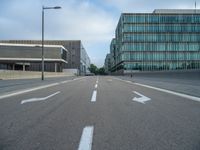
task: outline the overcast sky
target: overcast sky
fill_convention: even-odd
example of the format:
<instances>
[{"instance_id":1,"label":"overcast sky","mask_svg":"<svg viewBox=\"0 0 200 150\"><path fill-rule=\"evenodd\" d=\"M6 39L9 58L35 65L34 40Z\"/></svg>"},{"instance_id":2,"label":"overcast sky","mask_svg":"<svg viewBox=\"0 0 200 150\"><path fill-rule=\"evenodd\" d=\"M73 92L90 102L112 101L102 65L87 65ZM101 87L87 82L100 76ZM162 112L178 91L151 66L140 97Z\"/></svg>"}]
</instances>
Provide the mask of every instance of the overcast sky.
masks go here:
<instances>
[{"instance_id":1,"label":"overcast sky","mask_svg":"<svg viewBox=\"0 0 200 150\"><path fill-rule=\"evenodd\" d=\"M41 11L42 5L47 6L60 6L63 8L59 10L45 10L45 39L54 40L81 40L92 62L99 67L103 66L105 57L108 52L111 40L114 36L117 23L122 12L151 12L155 9L167 8L182 9L193 9L195 6L195 0L0 0L0 40L23 39L41 39ZM197 9L200 4L200 0L197 0Z\"/></svg>"}]
</instances>

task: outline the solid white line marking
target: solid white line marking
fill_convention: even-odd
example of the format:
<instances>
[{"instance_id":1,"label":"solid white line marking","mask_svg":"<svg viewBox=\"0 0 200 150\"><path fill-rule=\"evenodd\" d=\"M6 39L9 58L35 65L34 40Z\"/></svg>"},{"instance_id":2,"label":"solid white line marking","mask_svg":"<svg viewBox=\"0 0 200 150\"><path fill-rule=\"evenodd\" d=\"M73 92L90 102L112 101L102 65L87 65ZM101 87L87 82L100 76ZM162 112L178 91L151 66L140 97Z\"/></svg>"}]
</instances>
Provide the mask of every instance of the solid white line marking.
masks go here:
<instances>
[{"instance_id":1,"label":"solid white line marking","mask_svg":"<svg viewBox=\"0 0 200 150\"><path fill-rule=\"evenodd\" d=\"M198 97L192 96L185 94L180 93L168 90L155 87L151 86L138 83L133 83L136 85L137 85L149 88L159 91L160 91L174 95L189 99L200 102L200 98Z\"/></svg>"},{"instance_id":2,"label":"solid white line marking","mask_svg":"<svg viewBox=\"0 0 200 150\"><path fill-rule=\"evenodd\" d=\"M34 98L23 100L22 99L21 104L28 103L29 102L42 101L46 100L60 93L60 91L57 92L46 97L40 98Z\"/></svg>"},{"instance_id":3,"label":"solid white line marking","mask_svg":"<svg viewBox=\"0 0 200 150\"><path fill-rule=\"evenodd\" d=\"M59 83L52 83L54 84L49 84L44 86L34 87L36 88L28 89L24 90L15 92L8 94L0 96L0 99L7 98L9 97L18 95L30 92L35 91L37 90L46 88L54 86L59 85Z\"/></svg>"},{"instance_id":4,"label":"solid white line marking","mask_svg":"<svg viewBox=\"0 0 200 150\"><path fill-rule=\"evenodd\" d=\"M2 99L18 95L34 91L50 87L66 83L74 81L80 80L84 78L85 78L87 77L82 77L80 78L75 79L71 80L68 80L60 82L58 82L46 85L33 88L29 89L25 89L20 91L16 91L2 95L1 94L0 99Z\"/></svg>"},{"instance_id":5,"label":"solid white line marking","mask_svg":"<svg viewBox=\"0 0 200 150\"><path fill-rule=\"evenodd\" d=\"M145 104L145 102L151 100L150 98L143 95L138 92L134 91L133 90L134 93L142 97L136 98L138 97L135 97L131 100Z\"/></svg>"},{"instance_id":6,"label":"solid white line marking","mask_svg":"<svg viewBox=\"0 0 200 150\"><path fill-rule=\"evenodd\" d=\"M122 81L128 83L132 84L133 82L130 81L117 78L114 78L114 79Z\"/></svg>"},{"instance_id":7,"label":"solid white line marking","mask_svg":"<svg viewBox=\"0 0 200 150\"><path fill-rule=\"evenodd\" d=\"M87 77L82 77L78 78L75 78L71 80L67 80L60 82L62 84L71 82L79 80L86 78Z\"/></svg>"},{"instance_id":8,"label":"solid white line marking","mask_svg":"<svg viewBox=\"0 0 200 150\"><path fill-rule=\"evenodd\" d=\"M86 126L83 130L79 145L78 150L91 150L92 149L92 145L93 135L94 127L92 126Z\"/></svg>"},{"instance_id":9,"label":"solid white line marking","mask_svg":"<svg viewBox=\"0 0 200 150\"><path fill-rule=\"evenodd\" d=\"M99 84L95 84L95 88L97 89L98 85Z\"/></svg>"},{"instance_id":10,"label":"solid white line marking","mask_svg":"<svg viewBox=\"0 0 200 150\"><path fill-rule=\"evenodd\" d=\"M130 81L123 80L118 78L115 78L115 79L123 81L130 84L142 86L144 87L153 89L159 91L167 93L181 97L196 101L200 102L200 97L191 96L186 94L176 92L164 89L151 86L143 84L138 83L134 83Z\"/></svg>"},{"instance_id":11,"label":"solid white line marking","mask_svg":"<svg viewBox=\"0 0 200 150\"><path fill-rule=\"evenodd\" d=\"M87 78L88 77L79 77L81 78L72 79L75 81Z\"/></svg>"},{"instance_id":12,"label":"solid white line marking","mask_svg":"<svg viewBox=\"0 0 200 150\"><path fill-rule=\"evenodd\" d=\"M98 91L94 90L93 93L91 100L91 102L96 102L96 98L97 92Z\"/></svg>"},{"instance_id":13,"label":"solid white line marking","mask_svg":"<svg viewBox=\"0 0 200 150\"><path fill-rule=\"evenodd\" d=\"M67 81L68 80L60 82L62 84L67 83L71 80Z\"/></svg>"}]
</instances>

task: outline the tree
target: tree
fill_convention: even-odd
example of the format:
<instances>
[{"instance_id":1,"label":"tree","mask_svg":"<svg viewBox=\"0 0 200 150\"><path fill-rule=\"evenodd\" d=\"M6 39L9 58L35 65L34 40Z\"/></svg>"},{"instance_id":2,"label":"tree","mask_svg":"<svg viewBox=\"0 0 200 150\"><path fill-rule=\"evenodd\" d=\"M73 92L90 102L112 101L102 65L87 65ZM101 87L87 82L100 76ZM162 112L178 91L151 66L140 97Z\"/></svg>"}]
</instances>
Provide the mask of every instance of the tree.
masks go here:
<instances>
[{"instance_id":1,"label":"tree","mask_svg":"<svg viewBox=\"0 0 200 150\"><path fill-rule=\"evenodd\" d=\"M102 67L98 69L98 74L101 75L105 75L106 73L105 74L105 69L106 68Z\"/></svg>"},{"instance_id":2,"label":"tree","mask_svg":"<svg viewBox=\"0 0 200 150\"><path fill-rule=\"evenodd\" d=\"M89 68L88 68L90 72L95 74L95 76L98 72L98 70L97 66L96 66L93 64L91 64Z\"/></svg>"}]
</instances>

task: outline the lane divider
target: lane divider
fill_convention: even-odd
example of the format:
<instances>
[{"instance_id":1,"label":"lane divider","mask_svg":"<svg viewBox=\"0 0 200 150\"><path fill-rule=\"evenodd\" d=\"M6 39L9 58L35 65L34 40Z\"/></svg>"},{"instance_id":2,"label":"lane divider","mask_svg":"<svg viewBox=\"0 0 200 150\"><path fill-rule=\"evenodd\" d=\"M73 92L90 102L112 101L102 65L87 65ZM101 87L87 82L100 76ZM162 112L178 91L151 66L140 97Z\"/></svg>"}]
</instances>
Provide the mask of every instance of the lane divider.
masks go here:
<instances>
[{"instance_id":1,"label":"lane divider","mask_svg":"<svg viewBox=\"0 0 200 150\"><path fill-rule=\"evenodd\" d=\"M94 90L93 93L91 100L91 102L96 102L96 98L97 92L98 91Z\"/></svg>"},{"instance_id":2,"label":"lane divider","mask_svg":"<svg viewBox=\"0 0 200 150\"><path fill-rule=\"evenodd\" d=\"M94 126L86 126L83 130L79 145L78 150L91 150L92 148L92 142L93 138Z\"/></svg>"},{"instance_id":3,"label":"lane divider","mask_svg":"<svg viewBox=\"0 0 200 150\"><path fill-rule=\"evenodd\" d=\"M94 90L92 95L91 102L96 102L97 91L98 85L98 76L96 82L95 86L95 90Z\"/></svg>"}]
</instances>

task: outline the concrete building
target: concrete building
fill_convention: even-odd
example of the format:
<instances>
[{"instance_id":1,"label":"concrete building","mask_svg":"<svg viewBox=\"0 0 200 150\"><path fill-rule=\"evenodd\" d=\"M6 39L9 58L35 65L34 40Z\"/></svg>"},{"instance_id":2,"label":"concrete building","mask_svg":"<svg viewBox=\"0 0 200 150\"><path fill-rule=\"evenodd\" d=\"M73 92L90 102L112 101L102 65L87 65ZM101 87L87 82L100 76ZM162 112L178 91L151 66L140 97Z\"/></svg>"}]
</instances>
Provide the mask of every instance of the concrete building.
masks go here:
<instances>
[{"instance_id":1,"label":"concrete building","mask_svg":"<svg viewBox=\"0 0 200 150\"><path fill-rule=\"evenodd\" d=\"M45 40L44 43L46 45L62 45L64 48L68 50L67 57L67 62L69 63L64 64L63 68L65 72L66 71L72 71L80 75L85 75L85 74L90 71L88 69L90 65L90 59L87 53L80 40ZM2 40L4 41L0 41L0 42L5 43L25 44L33 44L38 45L36 44L41 44L41 41L39 40Z\"/></svg>"},{"instance_id":2,"label":"concrete building","mask_svg":"<svg viewBox=\"0 0 200 150\"><path fill-rule=\"evenodd\" d=\"M110 51L112 58L112 72L123 74L129 73L133 71L142 71L165 70L177 70L196 69L200 69L200 10L172 10L160 9L155 11L152 13L122 13L117 26L115 33L115 39L112 40L111 45Z\"/></svg>"},{"instance_id":3,"label":"concrete building","mask_svg":"<svg viewBox=\"0 0 200 150\"><path fill-rule=\"evenodd\" d=\"M10 70L37 71L41 71L41 58L42 54L41 45L27 44L16 44L0 43L0 69ZM66 49L61 45L44 45L44 58L45 64L44 69L45 71L54 72L62 72L63 68L67 63L67 49Z\"/></svg>"}]
</instances>

